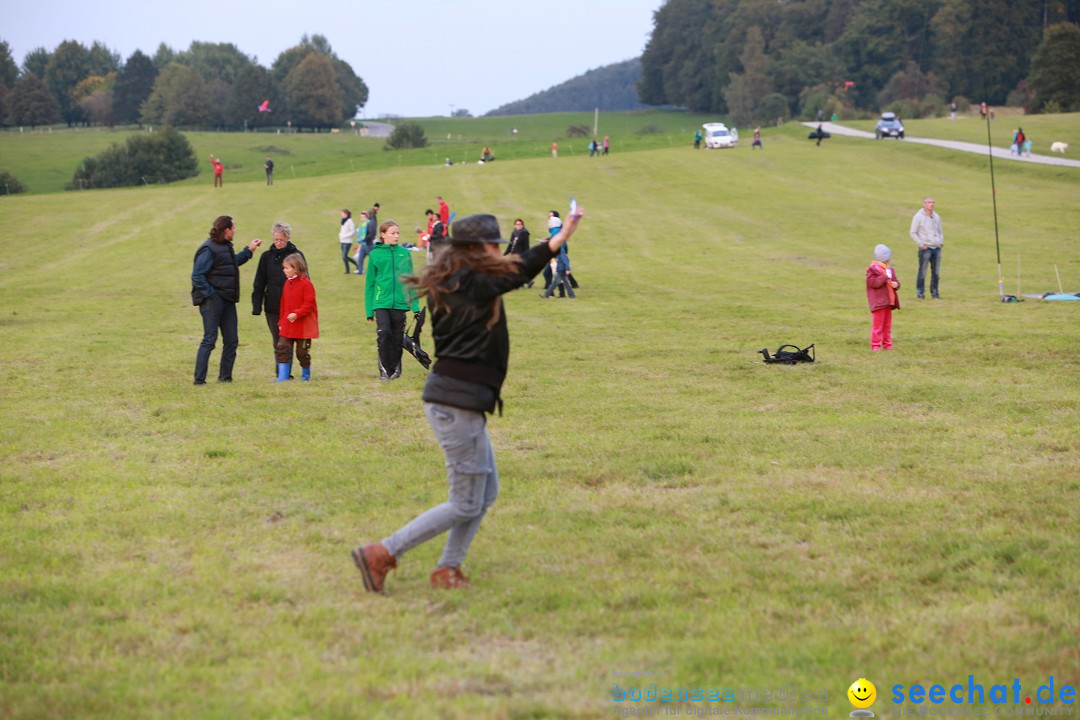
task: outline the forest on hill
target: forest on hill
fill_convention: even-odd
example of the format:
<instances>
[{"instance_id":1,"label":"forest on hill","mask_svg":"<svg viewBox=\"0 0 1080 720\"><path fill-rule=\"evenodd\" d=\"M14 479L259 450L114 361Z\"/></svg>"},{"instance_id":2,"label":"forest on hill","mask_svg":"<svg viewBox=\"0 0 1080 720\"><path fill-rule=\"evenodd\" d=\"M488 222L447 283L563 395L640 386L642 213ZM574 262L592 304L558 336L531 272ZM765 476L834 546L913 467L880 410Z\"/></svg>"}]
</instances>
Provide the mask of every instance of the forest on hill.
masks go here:
<instances>
[{"instance_id":1,"label":"forest on hill","mask_svg":"<svg viewBox=\"0 0 1080 720\"><path fill-rule=\"evenodd\" d=\"M621 111L642 109L646 107L638 98L638 85L641 75L641 59L633 59L590 70L583 74L521 100L506 104L488 112L487 116L589 111L596 109L603 111Z\"/></svg>"},{"instance_id":2,"label":"forest on hill","mask_svg":"<svg viewBox=\"0 0 1080 720\"><path fill-rule=\"evenodd\" d=\"M752 118L772 120L780 116L867 112L887 106L911 117L940 114L951 101L1018 105L1034 111L1080 110L1080 0L788 0L780 3L757 0L669 0L654 14L654 30L641 59L640 99L647 104L684 106L692 110L728 113L741 124Z\"/></svg>"}]
</instances>

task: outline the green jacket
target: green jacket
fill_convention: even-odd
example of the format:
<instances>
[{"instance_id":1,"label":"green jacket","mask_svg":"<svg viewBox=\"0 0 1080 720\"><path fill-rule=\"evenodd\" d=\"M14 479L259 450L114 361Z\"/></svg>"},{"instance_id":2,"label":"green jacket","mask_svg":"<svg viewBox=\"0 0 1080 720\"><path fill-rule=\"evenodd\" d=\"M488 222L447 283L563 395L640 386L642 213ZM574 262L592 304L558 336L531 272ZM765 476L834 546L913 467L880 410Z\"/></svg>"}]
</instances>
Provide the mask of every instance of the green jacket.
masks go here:
<instances>
[{"instance_id":1,"label":"green jacket","mask_svg":"<svg viewBox=\"0 0 1080 720\"><path fill-rule=\"evenodd\" d=\"M390 309L407 310L411 308L413 312L419 312L419 303L416 293L405 285L402 279L402 275L412 275L414 271L410 250L398 245L381 243L375 245L368 257L368 264L366 274L365 303L366 318L373 318L375 309Z\"/></svg>"}]
</instances>

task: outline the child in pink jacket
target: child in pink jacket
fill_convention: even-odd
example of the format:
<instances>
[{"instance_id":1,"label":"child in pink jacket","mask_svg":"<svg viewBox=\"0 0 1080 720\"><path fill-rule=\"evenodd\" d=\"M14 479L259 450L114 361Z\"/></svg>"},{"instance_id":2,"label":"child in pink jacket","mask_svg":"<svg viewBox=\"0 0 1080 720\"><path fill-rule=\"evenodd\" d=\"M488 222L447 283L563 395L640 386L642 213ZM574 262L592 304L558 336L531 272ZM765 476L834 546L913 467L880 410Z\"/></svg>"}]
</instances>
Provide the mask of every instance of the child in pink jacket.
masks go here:
<instances>
[{"instance_id":1,"label":"child in pink jacket","mask_svg":"<svg viewBox=\"0 0 1080 720\"><path fill-rule=\"evenodd\" d=\"M901 287L894 269L890 264L892 254L890 249L883 244L878 244L874 250L875 261L866 269L866 280L867 298L872 317L872 327L870 348L874 351L887 350L892 348L891 332L892 310L900 308L897 290Z\"/></svg>"}]
</instances>

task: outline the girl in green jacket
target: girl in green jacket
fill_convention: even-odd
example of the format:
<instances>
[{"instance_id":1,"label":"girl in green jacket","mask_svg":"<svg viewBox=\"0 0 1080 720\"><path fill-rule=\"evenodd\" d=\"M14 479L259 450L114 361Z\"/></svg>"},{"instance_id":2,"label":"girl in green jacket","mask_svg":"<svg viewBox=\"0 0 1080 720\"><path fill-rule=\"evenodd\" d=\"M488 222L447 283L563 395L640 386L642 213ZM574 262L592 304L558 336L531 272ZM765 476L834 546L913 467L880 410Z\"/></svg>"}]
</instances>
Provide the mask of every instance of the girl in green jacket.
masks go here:
<instances>
[{"instance_id":1,"label":"girl in green jacket","mask_svg":"<svg viewBox=\"0 0 1080 720\"><path fill-rule=\"evenodd\" d=\"M419 303L416 293L404 284L402 277L413 274L413 265L410 251L399 245L399 227L392 219L380 224L377 242L370 253L366 275L365 306L367 321L376 323L380 381L398 379L401 375L402 339L404 333L407 310L411 309L414 314L419 313Z\"/></svg>"}]
</instances>

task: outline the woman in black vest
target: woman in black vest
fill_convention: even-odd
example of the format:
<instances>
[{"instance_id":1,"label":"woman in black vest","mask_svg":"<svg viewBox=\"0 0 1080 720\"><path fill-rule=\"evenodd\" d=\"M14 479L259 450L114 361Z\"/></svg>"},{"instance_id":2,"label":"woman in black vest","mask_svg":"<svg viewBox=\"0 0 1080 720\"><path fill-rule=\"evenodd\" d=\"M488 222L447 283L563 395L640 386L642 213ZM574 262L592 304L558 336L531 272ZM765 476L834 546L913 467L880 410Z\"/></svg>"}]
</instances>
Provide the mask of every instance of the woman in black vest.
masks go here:
<instances>
[{"instance_id":1,"label":"woman in black vest","mask_svg":"<svg viewBox=\"0 0 1080 720\"><path fill-rule=\"evenodd\" d=\"M246 263L253 255L254 250L262 244L258 237L239 253L234 254L232 243L236 227L230 216L220 216L214 220L209 237L198 249L195 255L192 279L192 304L199 306L204 328L204 334L197 353L194 380L194 385L205 385L211 351L215 348L219 327L223 338L223 349L220 362L219 382L231 382L238 341L238 326L236 308L240 295L239 265Z\"/></svg>"},{"instance_id":2,"label":"woman in black vest","mask_svg":"<svg viewBox=\"0 0 1080 720\"><path fill-rule=\"evenodd\" d=\"M275 352L274 359L275 373L277 369L276 350L279 333L278 326L282 291L285 281L283 266L284 258L294 253L304 257L302 252L291 243L291 226L284 222L276 222L272 227L273 243L259 258L252 294L253 315L258 316L265 310L265 318L272 337L272 346Z\"/></svg>"}]
</instances>

